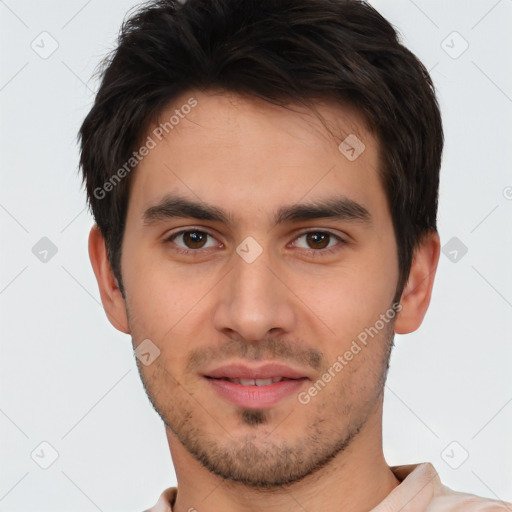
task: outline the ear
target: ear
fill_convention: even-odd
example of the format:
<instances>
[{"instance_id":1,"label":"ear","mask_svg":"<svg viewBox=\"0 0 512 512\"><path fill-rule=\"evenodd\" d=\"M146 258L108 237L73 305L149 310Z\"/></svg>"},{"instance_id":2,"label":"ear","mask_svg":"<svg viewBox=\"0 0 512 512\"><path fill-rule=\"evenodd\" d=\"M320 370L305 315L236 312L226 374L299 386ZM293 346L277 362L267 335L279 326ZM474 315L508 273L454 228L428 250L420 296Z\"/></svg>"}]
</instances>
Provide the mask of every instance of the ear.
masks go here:
<instances>
[{"instance_id":1,"label":"ear","mask_svg":"<svg viewBox=\"0 0 512 512\"><path fill-rule=\"evenodd\" d=\"M117 329L123 333L130 334L129 324L127 316L125 301L118 286L117 280L114 275L109 262L104 239L99 227L95 224L92 228L89 235L89 242L88 246L90 259L98 285L103 306L110 323Z\"/></svg>"},{"instance_id":2,"label":"ear","mask_svg":"<svg viewBox=\"0 0 512 512\"><path fill-rule=\"evenodd\" d=\"M396 318L395 325L395 332L398 334L406 334L415 331L421 324L428 308L430 302L434 280L440 253L440 242L438 233L433 230L423 237L415 249L409 277L406 285L402 293L400 303L402 308Z\"/></svg>"}]
</instances>

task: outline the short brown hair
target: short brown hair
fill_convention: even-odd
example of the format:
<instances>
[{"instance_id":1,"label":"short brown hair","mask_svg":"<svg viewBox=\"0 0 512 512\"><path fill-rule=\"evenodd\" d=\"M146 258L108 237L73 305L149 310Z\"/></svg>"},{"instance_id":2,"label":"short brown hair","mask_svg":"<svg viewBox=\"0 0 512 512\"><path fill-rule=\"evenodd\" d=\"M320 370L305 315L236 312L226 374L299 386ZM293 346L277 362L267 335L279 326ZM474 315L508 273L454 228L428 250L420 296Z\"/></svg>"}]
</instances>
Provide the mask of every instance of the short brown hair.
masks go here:
<instances>
[{"instance_id":1,"label":"short brown hair","mask_svg":"<svg viewBox=\"0 0 512 512\"><path fill-rule=\"evenodd\" d=\"M80 128L81 166L89 204L105 240L110 264L123 293L120 261L132 172L128 174L103 197L98 192L129 159L151 121L176 97L192 89L217 89L256 96L280 105L295 103L311 105L313 99L322 97L355 107L379 141L382 165L379 171L390 209L397 241L399 272L398 295L407 281L415 246L424 234L435 229L443 135L440 112L431 78L419 60L401 44L393 26L366 2L355 0L186 0L157 0L145 4L123 23L117 47L100 66L101 83L93 106Z\"/></svg>"}]
</instances>

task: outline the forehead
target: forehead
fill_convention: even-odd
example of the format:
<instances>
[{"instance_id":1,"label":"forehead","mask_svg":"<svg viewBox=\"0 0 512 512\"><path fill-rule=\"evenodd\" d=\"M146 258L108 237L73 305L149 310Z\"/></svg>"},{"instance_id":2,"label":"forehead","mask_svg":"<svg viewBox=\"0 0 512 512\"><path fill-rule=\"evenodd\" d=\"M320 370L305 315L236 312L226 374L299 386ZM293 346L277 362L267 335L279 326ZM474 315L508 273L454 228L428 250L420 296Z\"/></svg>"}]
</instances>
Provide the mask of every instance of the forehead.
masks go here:
<instances>
[{"instance_id":1,"label":"forehead","mask_svg":"<svg viewBox=\"0 0 512 512\"><path fill-rule=\"evenodd\" d=\"M326 146L336 146L349 135L353 134L372 143L376 143L373 136L368 130L361 114L352 106L323 99L311 100L312 108L296 103L277 105L252 95L242 95L228 91L217 90L207 91L196 91L192 90L173 100L159 115L157 122L149 128L149 132L159 139L172 133L178 137L206 137L205 143L218 141L223 143L227 137L233 145L240 144L250 133L258 135L258 139L274 145L286 143L286 138L291 138L308 148L313 145L318 147L319 142Z\"/></svg>"},{"instance_id":2,"label":"forehead","mask_svg":"<svg viewBox=\"0 0 512 512\"><path fill-rule=\"evenodd\" d=\"M272 205L280 203L291 203L306 199L317 200L335 189L348 198L361 203L373 203L377 206L384 196L378 175L378 144L376 139L366 128L363 120L354 109L331 102L316 102L315 107L321 118L304 106L294 104L284 107L254 97L225 92L208 92L190 91L172 101L160 114L158 119L144 135L143 142L151 139L152 148L137 166L132 181L129 208L140 214L167 194L176 193L213 204L228 203L235 210L245 211L249 217L256 211L275 209Z\"/></svg>"}]
</instances>

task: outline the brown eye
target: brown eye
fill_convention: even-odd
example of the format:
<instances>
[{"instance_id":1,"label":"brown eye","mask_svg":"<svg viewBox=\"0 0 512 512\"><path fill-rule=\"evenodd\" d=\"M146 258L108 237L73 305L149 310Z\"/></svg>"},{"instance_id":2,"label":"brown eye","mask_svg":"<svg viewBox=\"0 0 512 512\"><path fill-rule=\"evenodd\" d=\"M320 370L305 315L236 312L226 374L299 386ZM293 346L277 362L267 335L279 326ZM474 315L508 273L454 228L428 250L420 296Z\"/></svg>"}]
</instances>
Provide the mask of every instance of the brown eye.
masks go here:
<instances>
[{"instance_id":1,"label":"brown eye","mask_svg":"<svg viewBox=\"0 0 512 512\"><path fill-rule=\"evenodd\" d=\"M190 251L210 248L215 246L215 238L207 232L191 229L193 230L183 230L173 234L166 239L167 242L173 242L179 250Z\"/></svg>"},{"instance_id":2,"label":"brown eye","mask_svg":"<svg viewBox=\"0 0 512 512\"><path fill-rule=\"evenodd\" d=\"M308 251L312 254L314 253L323 254L336 251L342 248L342 246L346 244L345 240L339 236L327 231L310 231L301 234L295 240L294 245L299 248Z\"/></svg>"},{"instance_id":3,"label":"brown eye","mask_svg":"<svg viewBox=\"0 0 512 512\"><path fill-rule=\"evenodd\" d=\"M313 249L324 249L329 243L331 235L328 233L316 232L306 233L306 240L309 247Z\"/></svg>"},{"instance_id":4,"label":"brown eye","mask_svg":"<svg viewBox=\"0 0 512 512\"><path fill-rule=\"evenodd\" d=\"M183 234L183 241L188 248L194 249L198 249L203 247L206 241L208 235L206 233L198 231L188 231Z\"/></svg>"}]
</instances>

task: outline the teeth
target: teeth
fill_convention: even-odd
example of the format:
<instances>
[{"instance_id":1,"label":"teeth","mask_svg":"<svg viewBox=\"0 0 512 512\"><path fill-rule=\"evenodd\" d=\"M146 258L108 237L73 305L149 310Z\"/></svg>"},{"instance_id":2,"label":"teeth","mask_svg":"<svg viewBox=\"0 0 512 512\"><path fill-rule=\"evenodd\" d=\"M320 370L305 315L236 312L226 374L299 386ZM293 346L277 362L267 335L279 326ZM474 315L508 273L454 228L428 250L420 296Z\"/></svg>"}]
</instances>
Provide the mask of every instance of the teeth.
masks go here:
<instances>
[{"instance_id":1,"label":"teeth","mask_svg":"<svg viewBox=\"0 0 512 512\"><path fill-rule=\"evenodd\" d=\"M279 382L284 379L281 377L271 377L273 378L259 379L226 379L231 382L239 384L246 386L264 386L269 385L273 383Z\"/></svg>"},{"instance_id":2,"label":"teeth","mask_svg":"<svg viewBox=\"0 0 512 512\"><path fill-rule=\"evenodd\" d=\"M272 383L272 379L270 378L266 378L268 379L256 379L256 385L258 386L262 386L269 385Z\"/></svg>"}]
</instances>

